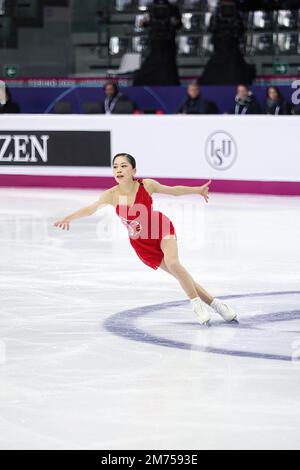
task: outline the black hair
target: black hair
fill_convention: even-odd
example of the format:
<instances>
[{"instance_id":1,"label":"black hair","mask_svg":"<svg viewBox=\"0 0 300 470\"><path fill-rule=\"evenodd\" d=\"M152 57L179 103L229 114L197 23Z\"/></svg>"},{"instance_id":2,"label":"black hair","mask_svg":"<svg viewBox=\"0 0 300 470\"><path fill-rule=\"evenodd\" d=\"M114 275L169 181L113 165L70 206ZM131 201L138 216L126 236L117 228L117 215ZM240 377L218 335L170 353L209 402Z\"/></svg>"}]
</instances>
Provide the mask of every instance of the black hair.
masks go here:
<instances>
[{"instance_id":1,"label":"black hair","mask_svg":"<svg viewBox=\"0 0 300 470\"><path fill-rule=\"evenodd\" d=\"M249 92L250 90L250 89L248 85L244 83L239 83L237 86L237 88L242 87L248 90Z\"/></svg>"},{"instance_id":2,"label":"black hair","mask_svg":"<svg viewBox=\"0 0 300 470\"><path fill-rule=\"evenodd\" d=\"M115 161L118 157L126 157L131 165L133 169L136 169L136 161L134 157L127 153L118 153L120 154L115 155L113 159L113 165Z\"/></svg>"},{"instance_id":3,"label":"black hair","mask_svg":"<svg viewBox=\"0 0 300 470\"><path fill-rule=\"evenodd\" d=\"M189 86L195 86L199 88L200 88L200 85L198 80L197 79L193 79L195 80L190 81L188 85Z\"/></svg>"},{"instance_id":4,"label":"black hair","mask_svg":"<svg viewBox=\"0 0 300 470\"><path fill-rule=\"evenodd\" d=\"M277 86L274 86L272 85L268 87L266 92L266 96L267 98L269 97L269 93L270 89L274 89L276 91L279 101L283 101L284 99L284 98L281 92Z\"/></svg>"},{"instance_id":5,"label":"black hair","mask_svg":"<svg viewBox=\"0 0 300 470\"><path fill-rule=\"evenodd\" d=\"M117 83L110 81L105 83L103 88L104 88L105 91L107 87L108 86L112 86L114 89L114 93L117 95L119 92L119 88L117 84Z\"/></svg>"}]
</instances>

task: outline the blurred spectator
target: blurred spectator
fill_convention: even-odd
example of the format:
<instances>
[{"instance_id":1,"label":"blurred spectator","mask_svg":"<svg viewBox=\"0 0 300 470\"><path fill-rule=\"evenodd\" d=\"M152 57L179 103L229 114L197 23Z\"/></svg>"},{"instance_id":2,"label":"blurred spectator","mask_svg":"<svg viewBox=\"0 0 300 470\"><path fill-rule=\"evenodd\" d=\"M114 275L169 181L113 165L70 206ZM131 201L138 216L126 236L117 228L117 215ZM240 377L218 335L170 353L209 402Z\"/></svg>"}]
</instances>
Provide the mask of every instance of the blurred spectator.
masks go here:
<instances>
[{"instance_id":1,"label":"blurred spectator","mask_svg":"<svg viewBox=\"0 0 300 470\"><path fill-rule=\"evenodd\" d=\"M207 114L219 114L220 112L218 106L215 102L211 101L207 101Z\"/></svg>"},{"instance_id":2,"label":"blurred spectator","mask_svg":"<svg viewBox=\"0 0 300 470\"><path fill-rule=\"evenodd\" d=\"M290 111L289 106L278 88L274 86L270 86L267 91L267 96L266 96L264 112L269 115L286 115L290 114Z\"/></svg>"},{"instance_id":3,"label":"blurred spectator","mask_svg":"<svg viewBox=\"0 0 300 470\"><path fill-rule=\"evenodd\" d=\"M213 114L218 113L217 107L214 102L209 102L202 97L200 87L197 81L194 81L189 84L187 91L187 96L184 102L182 103L176 113L183 114Z\"/></svg>"},{"instance_id":4,"label":"blurred spectator","mask_svg":"<svg viewBox=\"0 0 300 470\"><path fill-rule=\"evenodd\" d=\"M235 100L235 106L231 113L232 114L240 115L249 114L261 114L261 108L256 98L255 97L246 85L238 85L237 90L237 94Z\"/></svg>"},{"instance_id":5,"label":"blurred spectator","mask_svg":"<svg viewBox=\"0 0 300 470\"><path fill-rule=\"evenodd\" d=\"M153 0L148 6L148 13L146 13L144 19L141 21L140 26L148 29L149 35L149 48L148 53L140 69L135 73L133 86L143 86L147 85L158 86L165 86L180 85L177 67L176 58L177 49L176 42L176 33L182 26L181 14L177 5L172 3L168 0Z\"/></svg>"},{"instance_id":6,"label":"blurred spectator","mask_svg":"<svg viewBox=\"0 0 300 470\"><path fill-rule=\"evenodd\" d=\"M106 96L104 101L102 105L102 114L131 114L135 111L136 107L135 103L132 102L129 98L125 96L120 92L117 84L113 82L107 82L104 87L105 96Z\"/></svg>"},{"instance_id":7,"label":"blurred spectator","mask_svg":"<svg viewBox=\"0 0 300 470\"><path fill-rule=\"evenodd\" d=\"M255 67L245 62L240 46L244 36L245 28L242 16L237 8L236 2L232 0L220 0L216 12L212 15L208 31L212 36L212 43L214 46L214 51L212 56L207 63L203 73L199 80L201 85L230 85L238 83L242 83L251 84L255 77Z\"/></svg>"},{"instance_id":8,"label":"blurred spectator","mask_svg":"<svg viewBox=\"0 0 300 470\"><path fill-rule=\"evenodd\" d=\"M20 113L20 108L18 104L12 101L10 90L6 86L5 82L1 81L0 82L0 114L15 114Z\"/></svg>"}]
</instances>

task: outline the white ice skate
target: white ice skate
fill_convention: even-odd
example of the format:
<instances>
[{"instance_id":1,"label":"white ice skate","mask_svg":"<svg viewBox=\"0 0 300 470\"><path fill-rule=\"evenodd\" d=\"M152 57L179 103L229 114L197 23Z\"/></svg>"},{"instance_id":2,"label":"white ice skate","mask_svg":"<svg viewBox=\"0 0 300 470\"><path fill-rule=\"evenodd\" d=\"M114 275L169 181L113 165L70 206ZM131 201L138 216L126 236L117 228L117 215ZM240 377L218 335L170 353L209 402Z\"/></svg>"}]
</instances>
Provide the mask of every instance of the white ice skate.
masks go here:
<instances>
[{"instance_id":1,"label":"white ice skate","mask_svg":"<svg viewBox=\"0 0 300 470\"><path fill-rule=\"evenodd\" d=\"M200 324L203 325L209 325L211 317L211 315L209 311L209 307L199 298L192 301L193 310L197 317Z\"/></svg>"},{"instance_id":2,"label":"white ice skate","mask_svg":"<svg viewBox=\"0 0 300 470\"><path fill-rule=\"evenodd\" d=\"M219 314L226 322L234 322L238 323L237 315L235 311L230 307L226 304L222 302L218 299L215 299L211 305L211 306L215 312Z\"/></svg>"}]
</instances>

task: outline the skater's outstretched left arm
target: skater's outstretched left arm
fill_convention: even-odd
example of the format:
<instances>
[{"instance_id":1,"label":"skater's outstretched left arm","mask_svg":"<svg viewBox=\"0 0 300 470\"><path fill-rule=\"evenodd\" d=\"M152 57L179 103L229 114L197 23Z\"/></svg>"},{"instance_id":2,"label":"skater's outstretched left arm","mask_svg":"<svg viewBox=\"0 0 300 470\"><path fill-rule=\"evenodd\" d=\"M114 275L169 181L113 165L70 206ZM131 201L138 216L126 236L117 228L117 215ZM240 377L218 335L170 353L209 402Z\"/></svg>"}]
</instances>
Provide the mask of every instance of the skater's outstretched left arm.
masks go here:
<instances>
[{"instance_id":1,"label":"skater's outstretched left arm","mask_svg":"<svg viewBox=\"0 0 300 470\"><path fill-rule=\"evenodd\" d=\"M201 195L207 203L209 200L209 189L211 182L211 180L202 186L169 186L161 184L155 180L151 179L143 179L144 183L147 190L151 193L159 193L171 195L176 196L195 194Z\"/></svg>"}]
</instances>

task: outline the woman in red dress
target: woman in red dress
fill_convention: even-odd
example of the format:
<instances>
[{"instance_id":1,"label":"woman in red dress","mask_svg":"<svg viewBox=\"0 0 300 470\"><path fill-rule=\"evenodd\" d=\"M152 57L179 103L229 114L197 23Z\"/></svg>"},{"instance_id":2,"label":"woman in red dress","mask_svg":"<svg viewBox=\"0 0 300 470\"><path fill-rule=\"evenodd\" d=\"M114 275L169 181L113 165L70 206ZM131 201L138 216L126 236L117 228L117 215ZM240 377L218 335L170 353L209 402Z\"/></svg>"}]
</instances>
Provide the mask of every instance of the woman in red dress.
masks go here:
<instances>
[{"instance_id":1,"label":"woman in red dress","mask_svg":"<svg viewBox=\"0 0 300 470\"><path fill-rule=\"evenodd\" d=\"M117 185L103 192L99 199L94 203L56 222L53 226L69 230L70 222L75 219L93 214L99 208L108 205L112 205L122 222L127 228L131 245L141 260L148 266L155 270L159 268L165 271L177 279L191 302L193 309L201 324L209 324L212 310L220 314L226 322L237 321L237 316L233 309L219 300L214 298L197 283L179 261L176 232L172 222L163 214L152 209L152 193L160 193L177 196L192 194L199 194L208 202L210 181L203 186L199 187L176 186L172 187L163 185L152 179L135 179L136 169L135 159L130 154L122 153L115 156L113 160L113 172Z\"/></svg>"}]
</instances>

